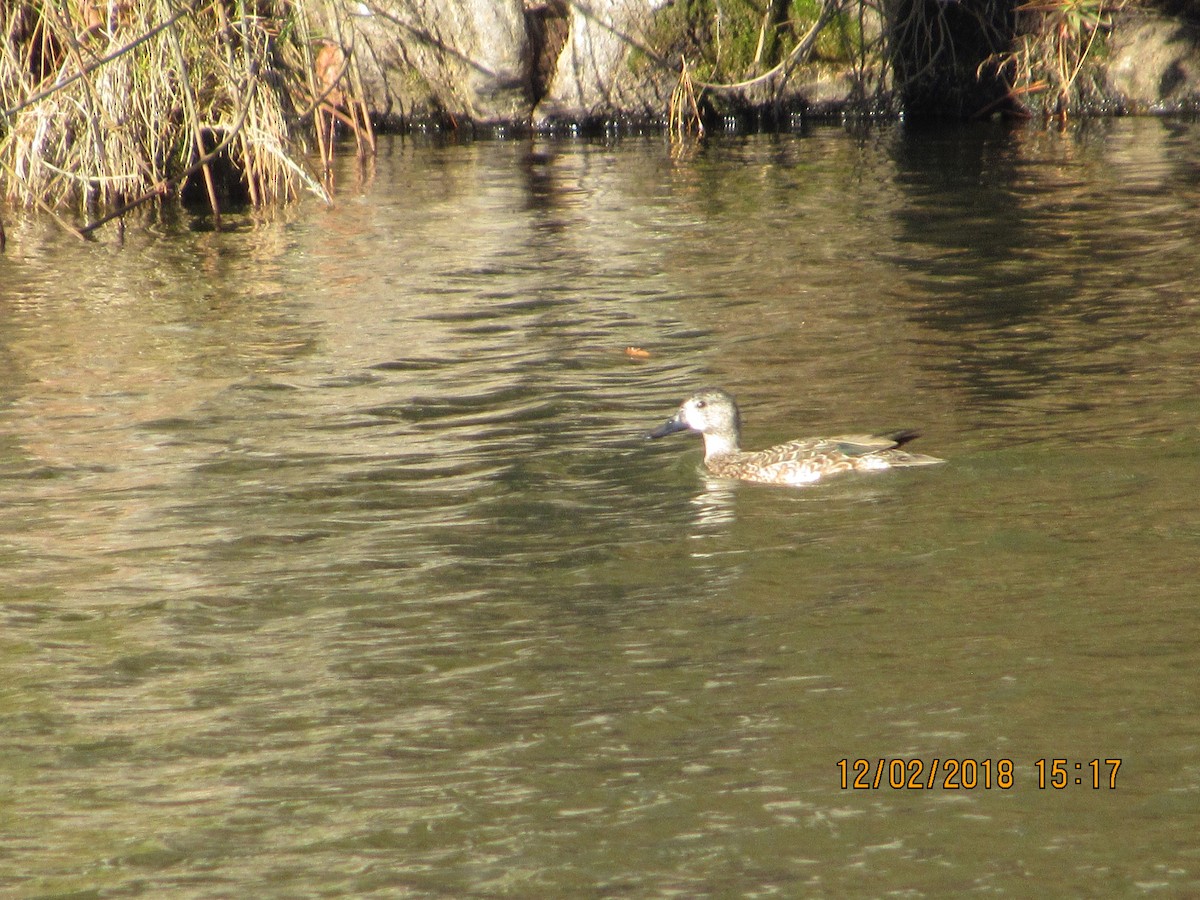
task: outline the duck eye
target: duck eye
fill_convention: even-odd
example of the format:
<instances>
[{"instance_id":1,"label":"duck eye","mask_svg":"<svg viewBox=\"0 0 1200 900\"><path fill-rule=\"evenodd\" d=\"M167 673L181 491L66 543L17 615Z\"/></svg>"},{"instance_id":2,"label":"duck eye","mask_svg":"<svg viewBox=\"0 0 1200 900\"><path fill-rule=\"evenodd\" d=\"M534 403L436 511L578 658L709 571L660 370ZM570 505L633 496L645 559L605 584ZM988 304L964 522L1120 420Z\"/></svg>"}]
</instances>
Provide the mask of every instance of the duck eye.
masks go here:
<instances>
[{"instance_id":1,"label":"duck eye","mask_svg":"<svg viewBox=\"0 0 1200 900\"><path fill-rule=\"evenodd\" d=\"M701 409L705 408L707 404L705 400L701 399L696 402L696 407Z\"/></svg>"}]
</instances>

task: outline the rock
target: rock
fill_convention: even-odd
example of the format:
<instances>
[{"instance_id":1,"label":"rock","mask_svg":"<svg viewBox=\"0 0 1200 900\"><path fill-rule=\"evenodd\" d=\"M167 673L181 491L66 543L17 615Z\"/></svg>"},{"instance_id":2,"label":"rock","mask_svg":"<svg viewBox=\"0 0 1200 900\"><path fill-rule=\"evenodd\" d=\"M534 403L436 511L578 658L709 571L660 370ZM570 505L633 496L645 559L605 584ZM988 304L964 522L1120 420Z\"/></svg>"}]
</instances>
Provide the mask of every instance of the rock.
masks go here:
<instances>
[{"instance_id":1,"label":"rock","mask_svg":"<svg viewBox=\"0 0 1200 900\"><path fill-rule=\"evenodd\" d=\"M1200 29L1184 20L1140 10L1135 14L1128 14L1117 19L1111 36L1106 76L1108 90L1131 112L1175 112L1200 110Z\"/></svg>"},{"instance_id":2,"label":"rock","mask_svg":"<svg viewBox=\"0 0 1200 900\"><path fill-rule=\"evenodd\" d=\"M665 122L672 93L678 83L678 60L662 59L653 51L655 16L673 0L387 0L359 0L345 4L350 17L324 23L320 31L353 47L367 107L386 125L405 127L424 121L460 125L509 125L541 129L612 122ZM847 73L795 74L789 79L756 83L747 87L709 91L706 95L714 111L724 115L765 109L829 113L864 97L864 85Z\"/></svg>"},{"instance_id":3,"label":"rock","mask_svg":"<svg viewBox=\"0 0 1200 900\"><path fill-rule=\"evenodd\" d=\"M391 0L387 3L361 2L349 4L352 33L342 38L353 45L362 77L366 103L377 116L402 122L433 118L486 125L528 121L532 106L528 38L523 0Z\"/></svg>"},{"instance_id":4,"label":"rock","mask_svg":"<svg viewBox=\"0 0 1200 900\"><path fill-rule=\"evenodd\" d=\"M568 25L566 41L544 95L534 111L534 127L545 128L559 122L575 123L627 118L663 119L677 76L647 57L645 51L654 14L668 0L572 0L566 10Z\"/></svg>"},{"instance_id":5,"label":"rock","mask_svg":"<svg viewBox=\"0 0 1200 900\"><path fill-rule=\"evenodd\" d=\"M341 20L326 22L317 30L352 49L362 77L363 98L376 117L405 127L424 122L542 129L613 122L664 122L678 78L678 58L661 59L650 47L663 41L655 18L671 0L345 0ZM710 110L718 116L780 122L783 116L888 109L891 85L900 84L906 110L947 116L970 115L997 106L992 98L1006 95L1006 83L982 83L977 76L1008 19L983 27L963 11L961 45L945 55L947 69L931 71L918 33L911 60L904 56L903 32L882 43L896 54L889 64L877 57L855 68L823 66L788 68L787 77L763 77L704 91ZM1117 14L1105 54L1093 53L1088 84L1098 88L1092 110L1147 112L1200 111L1200 26L1191 23L1196 10L1186 5L1153 10L1142 5ZM875 13L858 18L873 36L887 28ZM938 9L940 0L904 0L908 4L931 4Z\"/></svg>"}]
</instances>

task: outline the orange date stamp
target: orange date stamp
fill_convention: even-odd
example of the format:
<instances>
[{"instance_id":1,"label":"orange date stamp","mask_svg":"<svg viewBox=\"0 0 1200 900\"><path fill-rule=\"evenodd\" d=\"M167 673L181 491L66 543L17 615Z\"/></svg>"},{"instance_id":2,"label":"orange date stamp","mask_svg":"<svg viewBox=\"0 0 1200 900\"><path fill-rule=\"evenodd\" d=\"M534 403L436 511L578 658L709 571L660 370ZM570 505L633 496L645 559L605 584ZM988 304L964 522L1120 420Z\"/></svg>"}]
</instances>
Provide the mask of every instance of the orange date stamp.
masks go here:
<instances>
[{"instance_id":1,"label":"orange date stamp","mask_svg":"<svg viewBox=\"0 0 1200 900\"><path fill-rule=\"evenodd\" d=\"M1014 788L1025 772L1040 790L1061 790L1071 787L1116 790L1117 774L1122 762L1119 758L1076 760L1061 758L1042 758L1025 767L1019 767L1011 758L874 758L843 758L836 762L841 790L1008 790Z\"/></svg>"}]
</instances>

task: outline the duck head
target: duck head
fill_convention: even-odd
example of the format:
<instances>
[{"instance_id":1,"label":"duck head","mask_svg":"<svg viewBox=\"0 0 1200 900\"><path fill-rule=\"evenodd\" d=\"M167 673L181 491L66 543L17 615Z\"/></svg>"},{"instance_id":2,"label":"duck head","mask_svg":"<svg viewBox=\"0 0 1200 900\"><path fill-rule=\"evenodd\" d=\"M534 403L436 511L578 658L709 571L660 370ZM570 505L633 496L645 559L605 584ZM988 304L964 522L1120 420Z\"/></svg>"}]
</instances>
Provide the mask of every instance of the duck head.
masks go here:
<instances>
[{"instance_id":1,"label":"duck head","mask_svg":"<svg viewBox=\"0 0 1200 900\"><path fill-rule=\"evenodd\" d=\"M647 434L648 438L655 439L680 431L691 430L701 433L705 439L706 458L720 453L737 452L740 432L740 414L735 401L727 392L717 388L707 388L696 393L683 402L675 415L664 423Z\"/></svg>"}]
</instances>

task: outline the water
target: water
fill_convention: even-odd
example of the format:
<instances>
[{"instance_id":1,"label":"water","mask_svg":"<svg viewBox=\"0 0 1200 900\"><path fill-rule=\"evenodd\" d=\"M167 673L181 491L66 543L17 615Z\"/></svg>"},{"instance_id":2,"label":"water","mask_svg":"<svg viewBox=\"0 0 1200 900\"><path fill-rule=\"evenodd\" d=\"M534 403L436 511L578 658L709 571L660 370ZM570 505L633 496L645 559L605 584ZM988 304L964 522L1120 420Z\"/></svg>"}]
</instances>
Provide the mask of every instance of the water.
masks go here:
<instances>
[{"instance_id":1,"label":"water","mask_svg":"<svg viewBox=\"0 0 1200 900\"><path fill-rule=\"evenodd\" d=\"M267 897L1177 895L1200 891L1198 472L1200 125L1142 119L1090 125L1067 133L981 129L922 134L889 128L720 139L678 156L657 139L596 143L451 145L389 140L362 183L347 165L333 209L310 203L221 232L166 226L87 246L9 214L9 250L0 260L0 617L0 891L16 896ZM791 490L706 479L695 437L642 440L696 386L723 384L741 399L749 447L813 433L920 427L918 448L949 463ZM889 788L893 759L922 786L935 760L972 760L976 789ZM842 789L841 761L868 760L868 789ZM1038 788L1039 759L1047 782L1064 758L1066 788Z\"/></svg>"}]
</instances>

